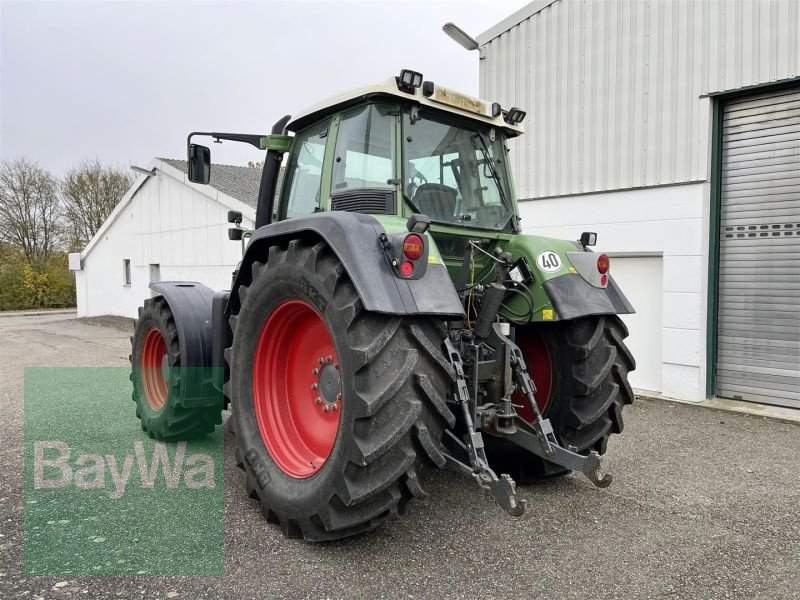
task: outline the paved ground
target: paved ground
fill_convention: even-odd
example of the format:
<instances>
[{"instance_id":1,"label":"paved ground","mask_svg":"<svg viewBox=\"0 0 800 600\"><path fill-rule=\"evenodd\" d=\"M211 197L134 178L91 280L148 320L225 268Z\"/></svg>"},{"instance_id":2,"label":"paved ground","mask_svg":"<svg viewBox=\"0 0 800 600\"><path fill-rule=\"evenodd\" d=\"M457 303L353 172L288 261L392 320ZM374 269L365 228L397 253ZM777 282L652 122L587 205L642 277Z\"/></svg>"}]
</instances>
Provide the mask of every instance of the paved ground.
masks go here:
<instances>
[{"instance_id":1,"label":"paved ground","mask_svg":"<svg viewBox=\"0 0 800 600\"><path fill-rule=\"evenodd\" d=\"M595 490L586 480L573 476L523 490L523 496L536 508L517 521L505 516L484 493L456 475L441 473L430 487L431 497L414 505L408 517L367 536L341 543L314 546L283 538L275 528L263 522L255 504L243 494L241 473L233 465L226 439L226 577L213 578L86 578L67 580L65 587L53 588L60 579L22 577L22 379L24 366L41 365L111 366L127 364L128 333L74 321L71 314L0 315L0 411L0 597L181 598L476 598L480 597L577 598L799 598L800 588L800 430L798 425L659 401L642 401L626 411L626 434L612 441L606 465L616 478L608 490Z\"/></svg>"}]
</instances>

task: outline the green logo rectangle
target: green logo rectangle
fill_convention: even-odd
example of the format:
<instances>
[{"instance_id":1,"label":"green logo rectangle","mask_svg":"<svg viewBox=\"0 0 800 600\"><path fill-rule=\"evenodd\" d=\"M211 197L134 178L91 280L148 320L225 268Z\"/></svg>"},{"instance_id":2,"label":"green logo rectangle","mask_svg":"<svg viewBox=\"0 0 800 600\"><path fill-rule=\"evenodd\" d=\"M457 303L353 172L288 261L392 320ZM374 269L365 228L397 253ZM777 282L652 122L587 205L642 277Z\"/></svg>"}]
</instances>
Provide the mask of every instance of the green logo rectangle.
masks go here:
<instances>
[{"instance_id":1,"label":"green logo rectangle","mask_svg":"<svg viewBox=\"0 0 800 600\"><path fill-rule=\"evenodd\" d=\"M132 399L129 368L30 368L25 371L25 491L24 546L26 575L62 576L115 575L223 575L224 569L223 429L198 439L168 443L151 440L141 429Z\"/></svg>"}]
</instances>

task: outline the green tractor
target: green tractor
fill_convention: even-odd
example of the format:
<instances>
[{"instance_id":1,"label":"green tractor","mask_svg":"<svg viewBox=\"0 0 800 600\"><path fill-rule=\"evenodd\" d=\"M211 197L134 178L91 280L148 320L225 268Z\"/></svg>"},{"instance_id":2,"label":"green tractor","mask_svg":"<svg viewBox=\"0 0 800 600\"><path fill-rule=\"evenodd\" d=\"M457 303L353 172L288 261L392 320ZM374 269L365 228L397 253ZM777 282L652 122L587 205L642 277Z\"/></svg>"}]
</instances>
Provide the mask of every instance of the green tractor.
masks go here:
<instances>
[{"instance_id":1,"label":"green tractor","mask_svg":"<svg viewBox=\"0 0 800 600\"><path fill-rule=\"evenodd\" d=\"M586 232L575 242L522 234L509 163L508 140L523 133L524 111L476 99L427 81L417 72L405 70L386 82L340 95L299 115L280 119L268 135L194 132L187 141L189 180L202 185L212 178L209 148L192 143L195 135L248 143L266 151L253 232L241 229L241 214L229 214L231 240L242 240L245 250L228 291L215 292L196 282L161 282L150 285L157 295L143 304L132 340L133 394L142 428L156 439L177 440L205 434L221 423L221 411L230 405L237 461L245 472L247 493L259 502L266 520L280 525L286 534L312 541L332 540L372 530L389 518L402 514L411 500L423 495L426 470L447 467L475 479L512 516L526 511L514 485L577 471L602 488L612 481L599 467L609 436L623 430L622 409L635 398L627 378L636 363L623 341L628 331L618 316L634 311L610 275L609 257L591 251L596 235ZM288 154L280 194L275 194L284 154Z\"/></svg>"}]
</instances>

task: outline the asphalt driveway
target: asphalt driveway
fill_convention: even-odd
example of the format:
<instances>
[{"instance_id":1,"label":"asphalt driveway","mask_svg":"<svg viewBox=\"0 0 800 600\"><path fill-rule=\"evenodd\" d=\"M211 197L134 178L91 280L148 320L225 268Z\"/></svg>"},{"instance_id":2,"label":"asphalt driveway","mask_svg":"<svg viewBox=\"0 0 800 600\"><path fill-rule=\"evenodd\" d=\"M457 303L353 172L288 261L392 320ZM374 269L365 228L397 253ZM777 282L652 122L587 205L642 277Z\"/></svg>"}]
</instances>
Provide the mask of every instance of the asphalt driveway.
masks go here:
<instances>
[{"instance_id":1,"label":"asphalt driveway","mask_svg":"<svg viewBox=\"0 0 800 600\"><path fill-rule=\"evenodd\" d=\"M0 567L1 598L477 598L481 597L552 598L799 598L800 586L800 426L793 424L660 401L642 400L625 412L626 433L611 440L606 466L616 477L610 489L597 490L586 480L574 475L522 490L531 510L520 519L511 519L470 482L445 471L429 485L430 497L414 503L407 517L366 536L335 544L313 545L284 538L276 528L263 521L256 504L245 497L242 473L234 467L230 438L225 445L225 577L166 577L75 578L23 577L23 369L27 366L123 366L128 362L128 331L76 321L73 314L0 315Z\"/></svg>"}]
</instances>

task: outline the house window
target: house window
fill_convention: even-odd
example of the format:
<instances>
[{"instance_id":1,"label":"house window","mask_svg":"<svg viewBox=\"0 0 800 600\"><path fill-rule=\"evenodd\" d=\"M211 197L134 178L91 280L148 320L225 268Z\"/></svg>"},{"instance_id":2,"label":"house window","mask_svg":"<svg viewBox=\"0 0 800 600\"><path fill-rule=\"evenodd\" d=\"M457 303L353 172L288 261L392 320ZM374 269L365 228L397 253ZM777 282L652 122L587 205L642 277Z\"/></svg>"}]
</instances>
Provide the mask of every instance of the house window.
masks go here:
<instances>
[{"instance_id":1,"label":"house window","mask_svg":"<svg viewBox=\"0 0 800 600\"><path fill-rule=\"evenodd\" d=\"M160 264L149 264L150 276L150 282L152 283L161 281L160 272Z\"/></svg>"},{"instance_id":2,"label":"house window","mask_svg":"<svg viewBox=\"0 0 800 600\"><path fill-rule=\"evenodd\" d=\"M123 286L131 286L131 274L130 259L123 259Z\"/></svg>"}]
</instances>

